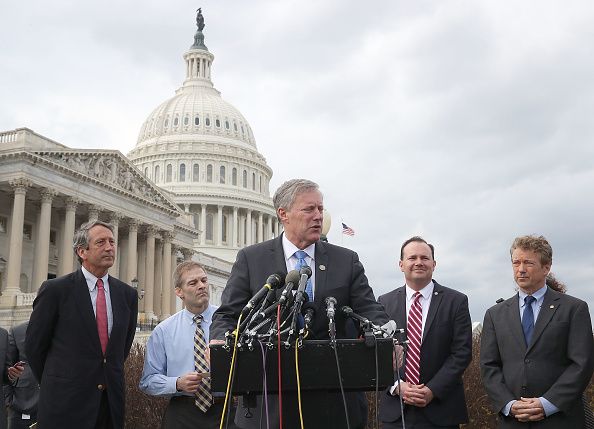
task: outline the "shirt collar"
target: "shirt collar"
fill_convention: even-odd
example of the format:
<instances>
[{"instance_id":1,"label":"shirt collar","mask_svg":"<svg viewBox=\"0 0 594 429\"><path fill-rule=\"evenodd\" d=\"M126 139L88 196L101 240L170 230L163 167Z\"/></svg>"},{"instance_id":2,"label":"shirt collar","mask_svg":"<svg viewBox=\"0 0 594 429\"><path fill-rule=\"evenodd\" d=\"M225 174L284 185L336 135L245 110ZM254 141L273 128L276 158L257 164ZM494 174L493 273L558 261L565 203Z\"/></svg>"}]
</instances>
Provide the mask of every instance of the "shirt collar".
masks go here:
<instances>
[{"instance_id":1,"label":"shirt collar","mask_svg":"<svg viewBox=\"0 0 594 429\"><path fill-rule=\"evenodd\" d=\"M95 289L98 278L87 270L84 266L81 265L81 269L86 280L89 291L93 291ZM108 279L109 276L107 272L101 279L103 280L104 288L107 292L109 290Z\"/></svg>"},{"instance_id":2,"label":"shirt collar","mask_svg":"<svg viewBox=\"0 0 594 429\"><path fill-rule=\"evenodd\" d=\"M205 310L201 313L200 313L203 317L204 322L205 321L210 321L214 312L214 307L209 304ZM182 310L183 316L185 319L189 321L189 323L193 323L193 321L195 314L191 312L184 307Z\"/></svg>"},{"instance_id":3,"label":"shirt collar","mask_svg":"<svg viewBox=\"0 0 594 429\"><path fill-rule=\"evenodd\" d=\"M543 286L535 292L531 294L536 300L537 304L541 304L544 299L544 295L546 294L547 288L546 284ZM524 300L528 295L520 289L518 290L520 304L521 306L525 305L525 301Z\"/></svg>"},{"instance_id":4,"label":"shirt collar","mask_svg":"<svg viewBox=\"0 0 594 429\"><path fill-rule=\"evenodd\" d=\"M422 295L424 300L428 300L431 296L433 292L434 288L434 284L432 280L431 282L420 290L418 292ZM406 291L407 301L413 300L413 296L416 291L413 289L409 287L411 286L406 285Z\"/></svg>"},{"instance_id":5,"label":"shirt collar","mask_svg":"<svg viewBox=\"0 0 594 429\"><path fill-rule=\"evenodd\" d=\"M282 243L286 262L299 250L303 250L310 258L315 260L315 243L313 243L304 249L299 249L291 242L287 239L285 234L283 232L282 239Z\"/></svg>"}]
</instances>

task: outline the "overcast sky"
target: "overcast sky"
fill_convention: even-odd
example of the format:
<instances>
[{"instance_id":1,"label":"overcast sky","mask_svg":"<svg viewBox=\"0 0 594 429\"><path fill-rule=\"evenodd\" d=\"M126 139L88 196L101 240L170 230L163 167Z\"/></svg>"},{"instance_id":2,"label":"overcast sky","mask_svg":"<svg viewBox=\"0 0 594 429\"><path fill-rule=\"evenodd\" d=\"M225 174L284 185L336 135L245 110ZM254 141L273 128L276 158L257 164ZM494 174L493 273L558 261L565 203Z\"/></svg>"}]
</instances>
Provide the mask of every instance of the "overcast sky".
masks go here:
<instances>
[{"instance_id":1,"label":"overcast sky","mask_svg":"<svg viewBox=\"0 0 594 429\"><path fill-rule=\"evenodd\" d=\"M515 293L508 251L514 236L533 233L546 235L554 249L553 272L568 285L569 292L594 306L593 188L594 184L594 4L590 1L383 1L363 2L328 0L321 2L204 0L200 2L126 1L81 2L5 1L0 11L0 131L24 126L70 147L117 149L126 154L135 144L142 122L157 105L174 95L186 75L182 55L193 42L196 9L201 6L206 20L205 43L215 56L212 79L223 98L238 108L252 125L258 148L274 171L270 191L289 178L306 177L319 182L333 220L329 240L358 251L377 296L403 284L397 261L400 244L411 235L421 235L436 245L436 281L468 294L473 321L482 321L485 310L499 298ZM355 237L341 236L340 219L355 230Z\"/></svg>"}]
</instances>

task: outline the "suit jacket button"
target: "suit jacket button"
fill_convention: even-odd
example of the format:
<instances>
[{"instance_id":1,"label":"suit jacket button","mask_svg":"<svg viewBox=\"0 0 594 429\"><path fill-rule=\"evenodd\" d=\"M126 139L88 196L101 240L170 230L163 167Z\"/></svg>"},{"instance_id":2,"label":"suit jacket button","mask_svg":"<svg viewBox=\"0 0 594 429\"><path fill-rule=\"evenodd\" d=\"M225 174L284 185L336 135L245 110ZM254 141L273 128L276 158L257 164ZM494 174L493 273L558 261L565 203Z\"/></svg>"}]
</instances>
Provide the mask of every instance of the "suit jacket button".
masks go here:
<instances>
[{"instance_id":1,"label":"suit jacket button","mask_svg":"<svg viewBox=\"0 0 594 429\"><path fill-rule=\"evenodd\" d=\"M106 358L103 359L103 364L106 364Z\"/></svg>"},{"instance_id":2,"label":"suit jacket button","mask_svg":"<svg viewBox=\"0 0 594 429\"><path fill-rule=\"evenodd\" d=\"M97 386L98 390L103 391L104 389L104 385L100 384L98 385Z\"/></svg>"},{"instance_id":3,"label":"suit jacket button","mask_svg":"<svg viewBox=\"0 0 594 429\"><path fill-rule=\"evenodd\" d=\"M525 359L525 363L528 364L530 363L530 359Z\"/></svg>"}]
</instances>

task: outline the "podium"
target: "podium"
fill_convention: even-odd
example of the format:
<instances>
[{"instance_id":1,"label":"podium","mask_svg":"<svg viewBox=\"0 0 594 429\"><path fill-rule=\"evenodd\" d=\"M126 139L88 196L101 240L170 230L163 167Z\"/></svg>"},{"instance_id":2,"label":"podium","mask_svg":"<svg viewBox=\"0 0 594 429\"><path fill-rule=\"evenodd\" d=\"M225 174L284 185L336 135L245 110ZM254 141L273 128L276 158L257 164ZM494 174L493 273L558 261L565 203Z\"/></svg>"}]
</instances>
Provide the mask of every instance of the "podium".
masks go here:
<instances>
[{"instance_id":1,"label":"podium","mask_svg":"<svg viewBox=\"0 0 594 429\"><path fill-rule=\"evenodd\" d=\"M364 339L336 339L336 352L338 356L344 391L370 391L386 388L394 383L393 360L393 340L389 338L377 338L372 347L366 345ZM278 343L268 345L263 344L264 354L259 344L254 344L253 351L244 347L236 352L236 365L232 387L232 395L241 395L262 392L265 373L268 393L278 392ZM304 340L303 347L298 350L300 385L301 391L338 391L340 387L336 362L335 351L331 346L329 340ZM213 392L226 392L233 349L222 345L210 345L211 384ZM297 391L294 343L288 348L281 342L282 391Z\"/></svg>"}]
</instances>

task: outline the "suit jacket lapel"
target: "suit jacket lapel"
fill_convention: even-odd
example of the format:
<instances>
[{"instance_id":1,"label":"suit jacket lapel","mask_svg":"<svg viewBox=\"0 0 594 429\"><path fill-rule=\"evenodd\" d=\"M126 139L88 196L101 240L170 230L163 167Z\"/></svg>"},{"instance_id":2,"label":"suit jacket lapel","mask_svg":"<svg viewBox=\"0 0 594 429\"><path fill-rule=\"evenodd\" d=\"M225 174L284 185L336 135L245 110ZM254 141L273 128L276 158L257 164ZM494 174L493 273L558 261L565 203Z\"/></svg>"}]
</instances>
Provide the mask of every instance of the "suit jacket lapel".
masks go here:
<instances>
[{"instance_id":1,"label":"suit jacket lapel","mask_svg":"<svg viewBox=\"0 0 594 429\"><path fill-rule=\"evenodd\" d=\"M80 314L82 322L81 324L88 332L89 337L97 351L102 354L95 316L89 291L87 283L81 269L79 269L74 274L75 283L73 289L76 306Z\"/></svg>"},{"instance_id":2,"label":"suit jacket lapel","mask_svg":"<svg viewBox=\"0 0 594 429\"><path fill-rule=\"evenodd\" d=\"M315 260L313 261L315 265L315 273L314 302L322 303L322 296L324 296L323 291L326 290L327 284L327 272L328 256L326 251L326 247L322 241L318 241L315 246ZM324 266L324 269L319 268Z\"/></svg>"},{"instance_id":3,"label":"suit jacket lapel","mask_svg":"<svg viewBox=\"0 0 594 429\"><path fill-rule=\"evenodd\" d=\"M525 351L526 347L524 335L522 328L520 316L519 307L518 294L517 294L502 304L506 306L506 320L510 321L509 326L510 331L512 335L516 340L520 346L520 350Z\"/></svg>"},{"instance_id":4,"label":"suit jacket lapel","mask_svg":"<svg viewBox=\"0 0 594 429\"><path fill-rule=\"evenodd\" d=\"M118 336L123 331L121 327L122 323L125 322L127 328L127 322L123 316L125 305L125 298L123 294L123 289L116 284L117 280L110 275L108 279L109 285L109 292L113 318L112 331L108 343L106 353L108 352L112 343L111 339Z\"/></svg>"},{"instance_id":5,"label":"suit jacket lapel","mask_svg":"<svg viewBox=\"0 0 594 429\"><path fill-rule=\"evenodd\" d=\"M423 337L422 341L424 342L428 332L429 332L438 310L443 296L443 290L437 282L433 281L434 285L434 289L429 308L428 313L423 332Z\"/></svg>"},{"instance_id":6,"label":"suit jacket lapel","mask_svg":"<svg viewBox=\"0 0 594 429\"><path fill-rule=\"evenodd\" d=\"M542 334L545 328L548 324L557 310L558 306L557 302L560 298L558 295L558 293L548 288L543 300L543 303L540 309L535 325L532 341L528 348L527 353L532 348Z\"/></svg>"}]
</instances>

